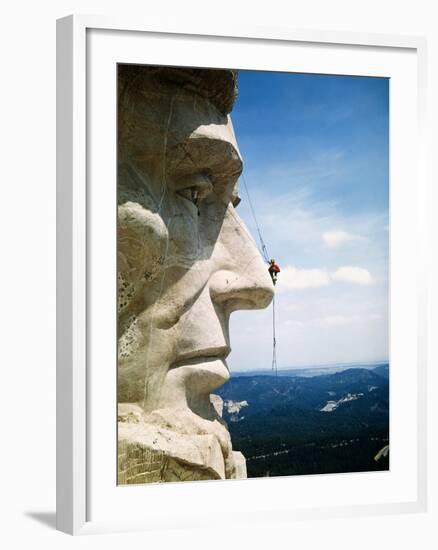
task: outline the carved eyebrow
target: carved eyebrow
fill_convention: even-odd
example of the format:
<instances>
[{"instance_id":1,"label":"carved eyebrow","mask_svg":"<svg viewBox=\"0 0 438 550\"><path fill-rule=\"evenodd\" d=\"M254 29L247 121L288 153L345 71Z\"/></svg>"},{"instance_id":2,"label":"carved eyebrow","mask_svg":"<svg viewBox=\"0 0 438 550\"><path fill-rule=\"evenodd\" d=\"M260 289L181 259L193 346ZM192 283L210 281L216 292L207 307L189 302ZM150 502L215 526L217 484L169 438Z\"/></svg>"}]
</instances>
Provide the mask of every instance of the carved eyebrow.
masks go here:
<instances>
[{"instance_id":1,"label":"carved eyebrow","mask_svg":"<svg viewBox=\"0 0 438 550\"><path fill-rule=\"evenodd\" d=\"M184 141L176 144L168 150L166 158L168 170L169 174L178 175L183 175L195 172L206 172L211 178L213 182L235 184L243 169L243 164L239 153L231 141L209 137L202 137L199 135L191 137Z\"/></svg>"}]
</instances>

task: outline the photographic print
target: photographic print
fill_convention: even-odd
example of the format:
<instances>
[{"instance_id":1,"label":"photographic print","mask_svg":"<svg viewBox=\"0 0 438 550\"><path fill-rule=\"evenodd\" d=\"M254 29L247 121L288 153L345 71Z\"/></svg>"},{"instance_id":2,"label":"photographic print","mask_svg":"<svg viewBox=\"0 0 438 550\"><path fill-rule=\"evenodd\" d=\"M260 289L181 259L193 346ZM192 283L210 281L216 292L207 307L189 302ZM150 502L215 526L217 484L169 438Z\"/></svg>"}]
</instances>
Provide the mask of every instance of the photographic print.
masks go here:
<instances>
[{"instance_id":1,"label":"photographic print","mask_svg":"<svg viewBox=\"0 0 438 550\"><path fill-rule=\"evenodd\" d=\"M389 82L387 78L118 64L117 252L118 272L118 485L389 470L389 143Z\"/></svg>"}]
</instances>

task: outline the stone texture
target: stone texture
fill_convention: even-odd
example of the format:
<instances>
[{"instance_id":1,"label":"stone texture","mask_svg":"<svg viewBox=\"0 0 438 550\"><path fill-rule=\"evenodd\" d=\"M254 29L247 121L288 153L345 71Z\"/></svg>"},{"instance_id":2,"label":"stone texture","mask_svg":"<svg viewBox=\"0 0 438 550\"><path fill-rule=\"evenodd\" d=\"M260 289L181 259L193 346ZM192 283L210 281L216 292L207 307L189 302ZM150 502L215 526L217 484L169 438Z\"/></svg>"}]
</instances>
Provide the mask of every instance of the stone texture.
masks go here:
<instances>
[{"instance_id":1,"label":"stone texture","mask_svg":"<svg viewBox=\"0 0 438 550\"><path fill-rule=\"evenodd\" d=\"M223 404L212 392L230 378L226 358L230 351L229 316L234 310L266 307L272 299L273 287L266 268L254 242L235 210L239 201L238 180L243 166L229 114L236 95L236 76L235 71L122 66L119 72L118 140L118 319L119 483L141 483L184 480L241 478L247 475L243 456L233 450L228 430L221 416Z\"/></svg>"}]
</instances>

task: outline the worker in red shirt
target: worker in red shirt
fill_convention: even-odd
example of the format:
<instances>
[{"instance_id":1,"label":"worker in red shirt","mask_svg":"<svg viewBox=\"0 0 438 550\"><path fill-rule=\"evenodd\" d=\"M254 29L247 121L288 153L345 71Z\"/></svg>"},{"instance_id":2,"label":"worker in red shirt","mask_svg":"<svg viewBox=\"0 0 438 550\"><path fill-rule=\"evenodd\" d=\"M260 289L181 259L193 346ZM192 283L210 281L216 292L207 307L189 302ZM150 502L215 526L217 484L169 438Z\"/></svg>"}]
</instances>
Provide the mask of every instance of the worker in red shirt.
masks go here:
<instances>
[{"instance_id":1,"label":"worker in red shirt","mask_svg":"<svg viewBox=\"0 0 438 550\"><path fill-rule=\"evenodd\" d=\"M268 270L272 280L273 284L276 285L277 279L277 275L280 271L280 269L278 265L276 264L275 259L272 259L271 258L270 263Z\"/></svg>"}]
</instances>

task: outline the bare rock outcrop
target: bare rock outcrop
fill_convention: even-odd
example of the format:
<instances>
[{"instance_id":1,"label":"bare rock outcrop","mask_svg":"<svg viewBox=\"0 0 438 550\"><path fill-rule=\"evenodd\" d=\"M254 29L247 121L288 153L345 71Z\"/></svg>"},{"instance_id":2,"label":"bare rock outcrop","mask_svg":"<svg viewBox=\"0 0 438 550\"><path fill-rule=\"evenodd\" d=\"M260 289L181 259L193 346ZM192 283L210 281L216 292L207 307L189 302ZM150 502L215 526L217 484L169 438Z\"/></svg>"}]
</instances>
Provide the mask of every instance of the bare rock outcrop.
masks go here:
<instances>
[{"instance_id":1,"label":"bare rock outcrop","mask_svg":"<svg viewBox=\"0 0 438 550\"><path fill-rule=\"evenodd\" d=\"M232 450L230 437L226 426L218 420L211 422L201 418L187 409L158 409L149 415L145 416L141 407L133 405L123 405L119 405L119 423L118 430L119 448L118 453L119 467L118 480L119 484L212 479L240 479L246 477L246 464L242 454Z\"/></svg>"}]
</instances>

